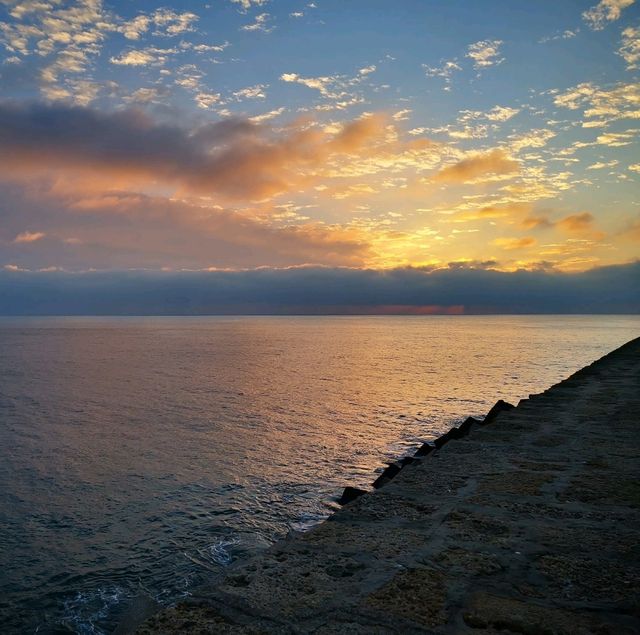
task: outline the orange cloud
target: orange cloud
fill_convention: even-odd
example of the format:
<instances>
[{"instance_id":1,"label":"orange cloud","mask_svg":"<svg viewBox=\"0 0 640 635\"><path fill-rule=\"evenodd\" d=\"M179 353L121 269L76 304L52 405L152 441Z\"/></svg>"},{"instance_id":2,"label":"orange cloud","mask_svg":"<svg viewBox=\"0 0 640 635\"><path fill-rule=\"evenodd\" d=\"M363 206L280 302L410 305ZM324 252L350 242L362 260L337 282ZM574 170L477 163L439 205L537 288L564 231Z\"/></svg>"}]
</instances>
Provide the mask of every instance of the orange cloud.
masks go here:
<instances>
[{"instance_id":1,"label":"orange cloud","mask_svg":"<svg viewBox=\"0 0 640 635\"><path fill-rule=\"evenodd\" d=\"M618 236L625 240L633 242L640 242L640 215L638 217L627 222L626 226L622 230L618 232Z\"/></svg>"},{"instance_id":2,"label":"orange cloud","mask_svg":"<svg viewBox=\"0 0 640 635\"><path fill-rule=\"evenodd\" d=\"M67 192L62 196L36 189L12 198L8 215L3 219L7 230L23 223L26 215L50 238L35 251L29 250L30 265L38 269L52 265L73 269L91 266L98 268L209 268L281 267L304 264L363 267L371 256L370 238L365 231L345 227L315 223L287 226L271 225L242 212L129 192L74 194ZM5 248L7 261L20 265L24 264L25 251L22 245L13 243L13 232Z\"/></svg>"},{"instance_id":3,"label":"orange cloud","mask_svg":"<svg viewBox=\"0 0 640 635\"><path fill-rule=\"evenodd\" d=\"M305 122L297 122L278 132L245 119L233 118L191 129L159 122L140 111L132 109L108 113L85 108L62 105L24 104L0 102L0 163L5 176L72 171L74 180L82 176L94 182L126 187L136 183L173 185L184 191L205 194L216 194L229 199L262 199L310 183L313 171L334 156L364 153L369 158L368 143L375 141L384 143L385 121L379 116L366 117L347 124L337 133L323 131Z\"/></svg>"},{"instance_id":4,"label":"orange cloud","mask_svg":"<svg viewBox=\"0 0 640 635\"><path fill-rule=\"evenodd\" d=\"M546 215L532 216L525 218L522 222L523 227L530 229L543 229L556 228L567 233L590 237L598 240L604 237L604 233L595 229L594 224L595 219L591 213L587 212L582 212L569 215L557 221L552 221Z\"/></svg>"},{"instance_id":5,"label":"orange cloud","mask_svg":"<svg viewBox=\"0 0 640 635\"><path fill-rule=\"evenodd\" d=\"M18 234L15 238L13 242L17 244L24 243L29 243L37 241L41 239L46 235L42 232L32 232L26 231Z\"/></svg>"},{"instance_id":6,"label":"orange cloud","mask_svg":"<svg viewBox=\"0 0 640 635\"><path fill-rule=\"evenodd\" d=\"M492 241L492 244L505 250L513 250L531 247L537 243L536 239L532 237L514 238L501 237Z\"/></svg>"},{"instance_id":7,"label":"orange cloud","mask_svg":"<svg viewBox=\"0 0 640 635\"><path fill-rule=\"evenodd\" d=\"M339 152L343 152L350 153L358 150L369 141L373 139L380 138L385 129L385 122L384 118L379 116L370 116L347 123L331 142L331 148Z\"/></svg>"},{"instance_id":8,"label":"orange cloud","mask_svg":"<svg viewBox=\"0 0 640 635\"><path fill-rule=\"evenodd\" d=\"M572 214L562 219L556 223L557 227L571 233L580 233L591 229L594 219L593 215L587 212Z\"/></svg>"},{"instance_id":9,"label":"orange cloud","mask_svg":"<svg viewBox=\"0 0 640 635\"><path fill-rule=\"evenodd\" d=\"M514 203L506 205L489 205L476 210L466 211L459 214L457 218L462 221L491 219L502 218L520 215L530 209L531 205L527 203Z\"/></svg>"},{"instance_id":10,"label":"orange cloud","mask_svg":"<svg viewBox=\"0 0 640 635\"><path fill-rule=\"evenodd\" d=\"M553 227L555 225L545 216L529 216L522 220L522 226L528 229L536 229Z\"/></svg>"},{"instance_id":11,"label":"orange cloud","mask_svg":"<svg viewBox=\"0 0 640 635\"><path fill-rule=\"evenodd\" d=\"M448 183L464 183L493 175L503 175L515 173L519 171L520 166L518 162L512 159L501 149L495 149L486 153L479 153L462 160L455 164L442 169L433 177L436 181Z\"/></svg>"}]
</instances>

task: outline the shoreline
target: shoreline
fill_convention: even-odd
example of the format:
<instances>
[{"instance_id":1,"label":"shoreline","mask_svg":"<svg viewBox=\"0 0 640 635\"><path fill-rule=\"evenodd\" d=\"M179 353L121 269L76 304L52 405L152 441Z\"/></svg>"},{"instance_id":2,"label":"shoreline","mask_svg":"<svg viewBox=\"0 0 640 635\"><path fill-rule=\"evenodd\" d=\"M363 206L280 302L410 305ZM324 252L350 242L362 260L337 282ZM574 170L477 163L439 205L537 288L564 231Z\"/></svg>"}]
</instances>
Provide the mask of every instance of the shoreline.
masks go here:
<instances>
[{"instance_id":1,"label":"shoreline","mask_svg":"<svg viewBox=\"0 0 640 635\"><path fill-rule=\"evenodd\" d=\"M249 560L231 566L215 584L198 589L191 600L158 612L140 627L138 633L215 632L363 632L483 632L503 628L519 632L633 632L640 629L637 600L640 583L638 556L632 558L633 528L640 528L638 470L639 443L634 425L640 413L640 337L611 352L538 395L531 395L514 407L499 401L483 421L472 418L387 468L377 478L371 492L345 487L343 507L313 529L278 542ZM148 606L145 615L129 616L116 632L131 632L152 609ZM591 571L594 553L601 562ZM615 428L616 438L609 436L607 428Z\"/></svg>"}]
</instances>

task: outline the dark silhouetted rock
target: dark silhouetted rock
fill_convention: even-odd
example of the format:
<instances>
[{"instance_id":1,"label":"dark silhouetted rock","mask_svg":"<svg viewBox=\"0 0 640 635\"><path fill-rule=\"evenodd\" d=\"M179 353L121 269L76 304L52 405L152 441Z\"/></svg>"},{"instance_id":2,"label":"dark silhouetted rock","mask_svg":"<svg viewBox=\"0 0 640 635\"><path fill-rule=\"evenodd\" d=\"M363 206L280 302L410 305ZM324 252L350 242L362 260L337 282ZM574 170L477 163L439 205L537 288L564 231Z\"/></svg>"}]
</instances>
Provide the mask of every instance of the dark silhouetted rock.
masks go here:
<instances>
[{"instance_id":1,"label":"dark silhouetted rock","mask_svg":"<svg viewBox=\"0 0 640 635\"><path fill-rule=\"evenodd\" d=\"M490 410L482 423L485 425L492 422L501 412L507 411L513 409L515 406L501 399L496 402L496 403Z\"/></svg>"},{"instance_id":2,"label":"dark silhouetted rock","mask_svg":"<svg viewBox=\"0 0 640 635\"><path fill-rule=\"evenodd\" d=\"M434 443L436 449L439 449L451 440L451 439L456 438L455 428L435 439L433 443Z\"/></svg>"},{"instance_id":3,"label":"dark silhouetted rock","mask_svg":"<svg viewBox=\"0 0 640 635\"><path fill-rule=\"evenodd\" d=\"M418 461L420 460L412 457L407 456L402 458L399 462L401 466L402 467L406 467L405 466L413 463Z\"/></svg>"},{"instance_id":4,"label":"dark silhouetted rock","mask_svg":"<svg viewBox=\"0 0 640 635\"><path fill-rule=\"evenodd\" d=\"M428 455L436 449L432 442L425 442L414 454L415 457L423 457Z\"/></svg>"},{"instance_id":5,"label":"dark silhouetted rock","mask_svg":"<svg viewBox=\"0 0 640 635\"><path fill-rule=\"evenodd\" d=\"M401 468L396 464L390 464L380 475L373 483L373 487L377 489L381 487L396 476L400 472Z\"/></svg>"},{"instance_id":6,"label":"dark silhouetted rock","mask_svg":"<svg viewBox=\"0 0 640 635\"><path fill-rule=\"evenodd\" d=\"M339 505L344 505L354 500L367 493L367 491L362 489L346 486L341 496L338 500Z\"/></svg>"},{"instance_id":7,"label":"dark silhouetted rock","mask_svg":"<svg viewBox=\"0 0 640 635\"><path fill-rule=\"evenodd\" d=\"M482 423L480 420L473 417L468 417L458 428L463 437L464 436L468 435L474 425L477 425Z\"/></svg>"}]
</instances>

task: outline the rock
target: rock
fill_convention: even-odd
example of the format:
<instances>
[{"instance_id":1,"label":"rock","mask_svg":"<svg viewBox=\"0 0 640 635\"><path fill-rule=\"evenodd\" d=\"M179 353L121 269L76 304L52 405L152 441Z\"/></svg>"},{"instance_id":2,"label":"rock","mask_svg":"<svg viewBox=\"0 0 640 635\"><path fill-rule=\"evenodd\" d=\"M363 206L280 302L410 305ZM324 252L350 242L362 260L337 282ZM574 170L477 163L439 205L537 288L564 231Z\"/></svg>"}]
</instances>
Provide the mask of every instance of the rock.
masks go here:
<instances>
[{"instance_id":1,"label":"rock","mask_svg":"<svg viewBox=\"0 0 640 635\"><path fill-rule=\"evenodd\" d=\"M359 488L355 488L350 486L345 487L341 496L338 500L339 505L345 505L350 502L354 500L367 493L367 491Z\"/></svg>"},{"instance_id":2,"label":"rock","mask_svg":"<svg viewBox=\"0 0 640 635\"><path fill-rule=\"evenodd\" d=\"M450 431L441 436L434 440L434 445L436 449L439 449L445 445L452 437L452 432L450 429Z\"/></svg>"},{"instance_id":3,"label":"rock","mask_svg":"<svg viewBox=\"0 0 640 635\"><path fill-rule=\"evenodd\" d=\"M468 433L468 429L463 429L461 425L461 427L455 427L451 429L446 433L438 438L433 442L436 449L439 449L451 440L455 439L459 439L465 437Z\"/></svg>"},{"instance_id":4,"label":"rock","mask_svg":"<svg viewBox=\"0 0 640 635\"><path fill-rule=\"evenodd\" d=\"M425 442L414 454L415 457L422 457L426 456L432 452L436 449L432 442Z\"/></svg>"},{"instance_id":5,"label":"rock","mask_svg":"<svg viewBox=\"0 0 640 635\"><path fill-rule=\"evenodd\" d=\"M485 425L492 422L501 412L507 411L513 409L515 406L501 399L496 402L496 403L490 410L481 424Z\"/></svg>"},{"instance_id":6,"label":"rock","mask_svg":"<svg viewBox=\"0 0 640 635\"><path fill-rule=\"evenodd\" d=\"M377 489L381 487L396 476L400 471L401 467L396 464L390 464L380 475L373 483L373 487Z\"/></svg>"},{"instance_id":7,"label":"rock","mask_svg":"<svg viewBox=\"0 0 640 635\"><path fill-rule=\"evenodd\" d=\"M463 615L464 622L473 629L487 629L490 633L495 630L534 635L545 633L552 633L560 635L567 635L575 633L602 633L625 632L620 630L613 630L611 625L606 625L599 621L599 616L590 614L586 611L560 609L550 606L544 606L514 598L497 596L481 591L475 593Z\"/></svg>"},{"instance_id":8,"label":"rock","mask_svg":"<svg viewBox=\"0 0 640 635\"><path fill-rule=\"evenodd\" d=\"M406 467L405 466L413 463L418 461L419 459L413 458L415 457L405 456L399 462L401 466L402 467Z\"/></svg>"},{"instance_id":9,"label":"rock","mask_svg":"<svg viewBox=\"0 0 640 635\"><path fill-rule=\"evenodd\" d=\"M468 435L474 425L478 425L482 423L481 421L473 417L468 417L457 429L462 433L462 437Z\"/></svg>"}]
</instances>

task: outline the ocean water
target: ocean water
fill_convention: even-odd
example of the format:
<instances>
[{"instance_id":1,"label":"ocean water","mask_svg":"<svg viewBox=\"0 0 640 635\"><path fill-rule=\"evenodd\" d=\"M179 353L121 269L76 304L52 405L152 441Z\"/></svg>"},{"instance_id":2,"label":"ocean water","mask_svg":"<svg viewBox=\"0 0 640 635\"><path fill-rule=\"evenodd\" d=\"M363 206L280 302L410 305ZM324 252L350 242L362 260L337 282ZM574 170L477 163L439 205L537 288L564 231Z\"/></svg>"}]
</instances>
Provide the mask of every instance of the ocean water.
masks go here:
<instances>
[{"instance_id":1,"label":"ocean water","mask_svg":"<svg viewBox=\"0 0 640 635\"><path fill-rule=\"evenodd\" d=\"M246 557L291 531L303 531L336 509L335 499L345 485L367 486L386 460L400 456L469 415L483 415L498 397L514 402L546 388L640 333L640 318L615 316L465 317L61 318L0 319L0 633L106 633L113 629L126 605L142 592L167 605L216 576L233 560Z\"/></svg>"}]
</instances>

